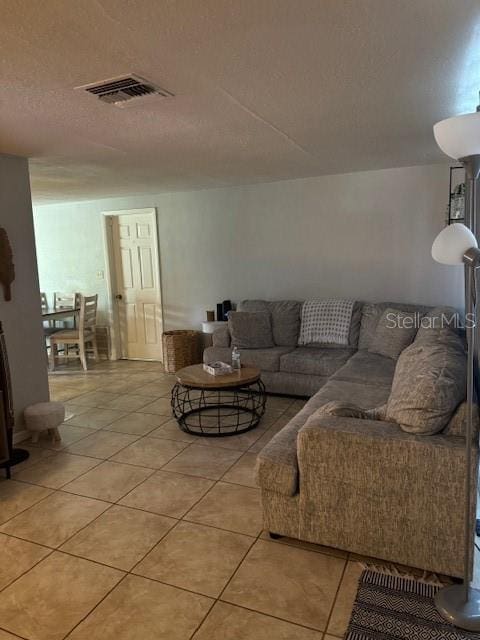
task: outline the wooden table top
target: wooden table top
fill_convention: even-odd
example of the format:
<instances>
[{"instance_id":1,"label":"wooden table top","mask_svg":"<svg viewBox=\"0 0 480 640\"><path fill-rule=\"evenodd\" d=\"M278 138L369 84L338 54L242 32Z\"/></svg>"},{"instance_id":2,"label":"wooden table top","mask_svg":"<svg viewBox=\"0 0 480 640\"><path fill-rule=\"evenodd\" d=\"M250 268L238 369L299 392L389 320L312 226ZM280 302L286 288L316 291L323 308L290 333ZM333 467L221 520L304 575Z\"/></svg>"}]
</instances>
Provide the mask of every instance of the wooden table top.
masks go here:
<instances>
[{"instance_id":1,"label":"wooden table top","mask_svg":"<svg viewBox=\"0 0 480 640\"><path fill-rule=\"evenodd\" d=\"M80 311L79 307L74 309L67 309L46 311L42 311L42 318L45 320L51 320L58 319L67 318L78 315Z\"/></svg>"},{"instance_id":2,"label":"wooden table top","mask_svg":"<svg viewBox=\"0 0 480 640\"><path fill-rule=\"evenodd\" d=\"M176 377L179 384L189 387L204 388L229 388L237 387L254 383L260 379L260 370L253 367L244 367L231 373L215 376L208 373L203 370L203 365L197 364L183 368L175 373Z\"/></svg>"}]
</instances>

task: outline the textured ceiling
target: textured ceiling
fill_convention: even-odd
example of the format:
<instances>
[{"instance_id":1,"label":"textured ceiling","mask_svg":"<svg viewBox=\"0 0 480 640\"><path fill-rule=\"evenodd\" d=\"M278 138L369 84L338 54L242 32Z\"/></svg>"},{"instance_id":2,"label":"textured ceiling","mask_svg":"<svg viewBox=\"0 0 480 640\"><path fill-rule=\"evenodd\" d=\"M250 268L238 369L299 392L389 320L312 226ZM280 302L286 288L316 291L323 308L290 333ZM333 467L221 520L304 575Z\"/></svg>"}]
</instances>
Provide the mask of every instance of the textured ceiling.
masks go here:
<instances>
[{"instance_id":1,"label":"textured ceiling","mask_svg":"<svg viewBox=\"0 0 480 640\"><path fill-rule=\"evenodd\" d=\"M433 141L432 124L439 119L474 107L480 77L480 3L476 0L136 0L4 0L0 1L0 152L31 157L32 191L36 202L88 199L120 195L241 184L334 173L439 162L445 160ZM107 105L73 87L134 72L174 92L176 97L123 109Z\"/></svg>"}]
</instances>

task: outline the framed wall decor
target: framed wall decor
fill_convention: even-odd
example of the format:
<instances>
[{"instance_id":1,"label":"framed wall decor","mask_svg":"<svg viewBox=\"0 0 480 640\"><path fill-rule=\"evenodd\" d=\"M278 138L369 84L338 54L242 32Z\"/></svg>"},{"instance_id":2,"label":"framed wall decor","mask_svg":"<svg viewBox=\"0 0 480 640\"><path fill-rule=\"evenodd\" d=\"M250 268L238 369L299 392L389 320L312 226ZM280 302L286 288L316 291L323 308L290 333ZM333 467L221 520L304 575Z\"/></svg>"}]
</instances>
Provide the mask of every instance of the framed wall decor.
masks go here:
<instances>
[{"instance_id":1,"label":"framed wall decor","mask_svg":"<svg viewBox=\"0 0 480 640\"><path fill-rule=\"evenodd\" d=\"M455 166L450 168L449 193L449 199L446 214L446 224L449 225L453 223L464 223L465 217L465 170L463 166Z\"/></svg>"}]
</instances>

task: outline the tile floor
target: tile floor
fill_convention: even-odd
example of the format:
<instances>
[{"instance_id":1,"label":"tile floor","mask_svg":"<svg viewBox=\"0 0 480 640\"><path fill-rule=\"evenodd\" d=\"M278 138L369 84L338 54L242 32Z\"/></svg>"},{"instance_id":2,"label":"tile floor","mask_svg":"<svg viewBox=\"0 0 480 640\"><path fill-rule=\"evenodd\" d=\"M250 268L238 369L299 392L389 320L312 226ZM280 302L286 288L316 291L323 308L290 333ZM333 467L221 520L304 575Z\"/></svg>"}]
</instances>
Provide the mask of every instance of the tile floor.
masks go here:
<instances>
[{"instance_id":1,"label":"tile floor","mask_svg":"<svg viewBox=\"0 0 480 640\"><path fill-rule=\"evenodd\" d=\"M256 454L304 403L298 400L269 396L267 412L261 424L245 438L200 439L181 432L171 417L168 400L174 377L163 374L160 364L141 362L101 362L84 374L71 365L50 376L51 398L66 403L67 419L60 429L63 441L53 444L45 437L35 446L25 443L31 453L29 460L13 469L13 481L0 480L0 640L24 639L29 640L159 640L332 640L342 637L347 625L361 567L353 557L335 550L286 540L272 541L262 529L260 493L252 477Z\"/></svg>"}]
</instances>

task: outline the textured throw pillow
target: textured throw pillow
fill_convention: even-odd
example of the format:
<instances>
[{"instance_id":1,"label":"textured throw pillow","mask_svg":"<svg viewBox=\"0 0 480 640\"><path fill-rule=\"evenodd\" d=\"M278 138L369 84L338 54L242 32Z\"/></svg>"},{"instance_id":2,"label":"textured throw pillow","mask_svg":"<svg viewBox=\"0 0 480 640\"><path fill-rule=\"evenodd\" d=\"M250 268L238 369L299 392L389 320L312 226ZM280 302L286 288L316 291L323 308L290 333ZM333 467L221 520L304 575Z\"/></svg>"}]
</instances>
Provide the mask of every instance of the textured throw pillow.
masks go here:
<instances>
[{"instance_id":1,"label":"textured throw pillow","mask_svg":"<svg viewBox=\"0 0 480 640\"><path fill-rule=\"evenodd\" d=\"M308 300L303 303L301 319L300 335L298 341L298 346L303 346L321 343L348 346L352 314L355 302L354 300L342 299L326 299L322 300Z\"/></svg>"},{"instance_id":2,"label":"textured throw pillow","mask_svg":"<svg viewBox=\"0 0 480 640\"><path fill-rule=\"evenodd\" d=\"M437 342L415 343L403 351L398 360L390 394L386 408L386 420L398 423L404 431L417 434L430 435L440 432L444 429L459 404L465 398L466 378L466 355L461 343L455 340L438 340Z\"/></svg>"},{"instance_id":3,"label":"textured throw pillow","mask_svg":"<svg viewBox=\"0 0 480 640\"><path fill-rule=\"evenodd\" d=\"M413 342L418 328L418 316L413 312L405 312L391 308L387 308L383 313L378 323L369 348L370 352L394 359L397 359L403 350Z\"/></svg>"},{"instance_id":4,"label":"textured throw pillow","mask_svg":"<svg viewBox=\"0 0 480 640\"><path fill-rule=\"evenodd\" d=\"M348 340L348 346L354 349L358 348L360 329L361 323L363 302L355 301L352 312ZM313 342L304 346L318 348L341 349L345 349L345 345L341 344L329 343L320 342L320 343ZM294 343L297 344L298 340Z\"/></svg>"},{"instance_id":5,"label":"textured throw pillow","mask_svg":"<svg viewBox=\"0 0 480 640\"><path fill-rule=\"evenodd\" d=\"M228 317L228 324L231 337L231 346L245 349L270 348L274 346L272 334L271 319L270 313L266 312L254 312L230 311Z\"/></svg>"}]
</instances>

